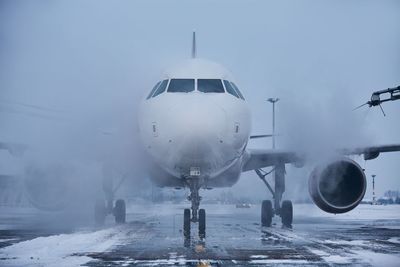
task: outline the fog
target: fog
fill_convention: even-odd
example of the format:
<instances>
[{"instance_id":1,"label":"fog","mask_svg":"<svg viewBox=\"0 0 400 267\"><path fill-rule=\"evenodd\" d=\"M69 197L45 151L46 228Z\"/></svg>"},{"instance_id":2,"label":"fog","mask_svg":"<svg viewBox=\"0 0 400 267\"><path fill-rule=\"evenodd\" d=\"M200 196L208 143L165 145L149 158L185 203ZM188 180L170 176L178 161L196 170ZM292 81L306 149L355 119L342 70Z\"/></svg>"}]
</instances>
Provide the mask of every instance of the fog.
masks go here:
<instances>
[{"instance_id":1,"label":"fog","mask_svg":"<svg viewBox=\"0 0 400 267\"><path fill-rule=\"evenodd\" d=\"M400 85L400 3L395 1L131 1L0 1L0 141L26 144L30 147L22 159L13 157L1 150L0 172L7 174L24 175L27 166L39 166L44 169L54 166L70 166L73 188L86 189L90 196L97 196L101 190L100 177L105 163L117 178L128 175L131 182L123 185L124 191L137 193L151 188L144 170L136 120L138 103L151 89L165 68L190 56L192 29L197 31L198 56L219 62L232 71L251 108L253 119L253 134L271 133L271 104L266 101L269 97L280 97L277 107L277 148L305 151L317 158L337 147L395 143L400 143L399 102L384 104L385 118L378 109L364 107L355 111L351 109L369 100L372 91ZM399 189L399 154L390 154L366 163L356 158L368 175L377 174L377 195L388 189ZM251 196L262 199L269 195L255 174L251 172L244 174L238 184L229 189L218 189L205 194L209 197L227 190L241 196ZM307 193L307 179L313 164L303 169L287 168L287 188L290 197L303 198ZM250 141L250 148L271 148L269 138Z\"/></svg>"}]
</instances>

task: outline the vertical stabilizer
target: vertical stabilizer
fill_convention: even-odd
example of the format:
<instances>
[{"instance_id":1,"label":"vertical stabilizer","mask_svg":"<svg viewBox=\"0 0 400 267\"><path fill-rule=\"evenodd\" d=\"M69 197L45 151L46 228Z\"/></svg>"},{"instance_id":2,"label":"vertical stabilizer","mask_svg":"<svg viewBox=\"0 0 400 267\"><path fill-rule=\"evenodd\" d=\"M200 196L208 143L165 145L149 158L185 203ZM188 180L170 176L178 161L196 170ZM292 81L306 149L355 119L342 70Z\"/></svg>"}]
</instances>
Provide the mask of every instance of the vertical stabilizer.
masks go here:
<instances>
[{"instance_id":1,"label":"vertical stabilizer","mask_svg":"<svg viewBox=\"0 0 400 267\"><path fill-rule=\"evenodd\" d=\"M193 31L192 46L192 58L196 58L197 51L196 44L196 33L197 32Z\"/></svg>"}]
</instances>

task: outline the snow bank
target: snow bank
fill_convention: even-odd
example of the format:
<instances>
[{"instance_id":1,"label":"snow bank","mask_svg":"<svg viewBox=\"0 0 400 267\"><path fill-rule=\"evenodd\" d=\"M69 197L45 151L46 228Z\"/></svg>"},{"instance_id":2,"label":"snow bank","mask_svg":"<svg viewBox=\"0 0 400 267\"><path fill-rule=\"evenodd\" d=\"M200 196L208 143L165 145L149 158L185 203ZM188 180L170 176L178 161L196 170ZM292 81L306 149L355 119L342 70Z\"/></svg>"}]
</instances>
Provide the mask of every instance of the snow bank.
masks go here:
<instances>
[{"instance_id":1,"label":"snow bank","mask_svg":"<svg viewBox=\"0 0 400 267\"><path fill-rule=\"evenodd\" d=\"M123 226L116 227L92 232L78 232L71 234L63 234L46 237L41 237L31 240L18 243L11 246L0 249L0 257L10 259L1 263L11 266L50 266L67 267L78 266L92 259L86 256L73 256L70 254L92 252L102 252L116 244L126 236L126 228Z\"/></svg>"}]
</instances>

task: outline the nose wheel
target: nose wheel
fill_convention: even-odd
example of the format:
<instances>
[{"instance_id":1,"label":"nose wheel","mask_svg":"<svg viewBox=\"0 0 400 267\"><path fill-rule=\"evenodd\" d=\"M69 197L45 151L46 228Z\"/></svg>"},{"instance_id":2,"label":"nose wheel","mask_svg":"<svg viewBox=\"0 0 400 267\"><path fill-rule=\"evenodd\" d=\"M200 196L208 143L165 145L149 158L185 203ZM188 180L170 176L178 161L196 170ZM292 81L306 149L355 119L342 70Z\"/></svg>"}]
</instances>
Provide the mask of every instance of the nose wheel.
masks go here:
<instances>
[{"instance_id":1,"label":"nose wheel","mask_svg":"<svg viewBox=\"0 0 400 267\"><path fill-rule=\"evenodd\" d=\"M200 238L205 238L206 232L206 214L205 209L200 209L199 212L199 229L198 233Z\"/></svg>"},{"instance_id":2,"label":"nose wheel","mask_svg":"<svg viewBox=\"0 0 400 267\"><path fill-rule=\"evenodd\" d=\"M183 234L185 239L190 239L191 229L191 221L192 223L191 217L191 213L190 209L184 209L183 228ZM205 209L201 209L199 210L198 223L198 234L201 239L205 238L206 234L206 214Z\"/></svg>"},{"instance_id":3,"label":"nose wheel","mask_svg":"<svg viewBox=\"0 0 400 267\"><path fill-rule=\"evenodd\" d=\"M184 209L184 215L183 228L183 232L185 239L189 239L190 237L191 222L190 213L190 209Z\"/></svg>"}]
</instances>

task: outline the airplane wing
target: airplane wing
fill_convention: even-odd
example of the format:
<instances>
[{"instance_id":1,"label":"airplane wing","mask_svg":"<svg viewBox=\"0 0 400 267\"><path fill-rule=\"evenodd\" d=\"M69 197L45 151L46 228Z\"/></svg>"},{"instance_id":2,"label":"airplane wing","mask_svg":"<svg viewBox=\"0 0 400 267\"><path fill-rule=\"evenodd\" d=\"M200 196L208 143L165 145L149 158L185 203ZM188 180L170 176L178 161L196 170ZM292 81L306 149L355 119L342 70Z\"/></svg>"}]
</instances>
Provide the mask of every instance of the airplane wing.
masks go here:
<instances>
[{"instance_id":1,"label":"airplane wing","mask_svg":"<svg viewBox=\"0 0 400 267\"><path fill-rule=\"evenodd\" d=\"M294 163L303 161L303 157L299 156L295 152L287 151L283 151L275 149L252 149L246 151L244 163L242 170L243 172L271 166L273 166L279 163Z\"/></svg>"},{"instance_id":2,"label":"airplane wing","mask_svg":"<svg viewBox=\"0 0 400 267\"><path fill-rule=\"evenodd\" d=\"M343 149L339 150L339 153L345 155L359 155L363 154L365 160L369 160L374 159L378 157L380 153L389 152L393 152L400 151L400 144L394 144L390 145L385 145L377 146L365 147L349 149Z\"/></svg>"},{"instance_id":3,"label":"airplane wing","mask_svg":"<svg viewBox=\"0 0 400 267\"><path fill-rule=\"evenodd\" d=\"M297 165L302 166L306 160L305 156L297 153L293 151L287 151L272 149L251 149L246 151L244 163L242 170L243 172L276 165L284 163L292 163ZM336 151L340 155L363 155L365 160L369 160L374 159L378 157L380 153L389 152L393 152L400 151L400 144L396 144L392 145L386 145L378 146L362 147L346 149L340 149Z\"/></svg>"}]
</instances>

